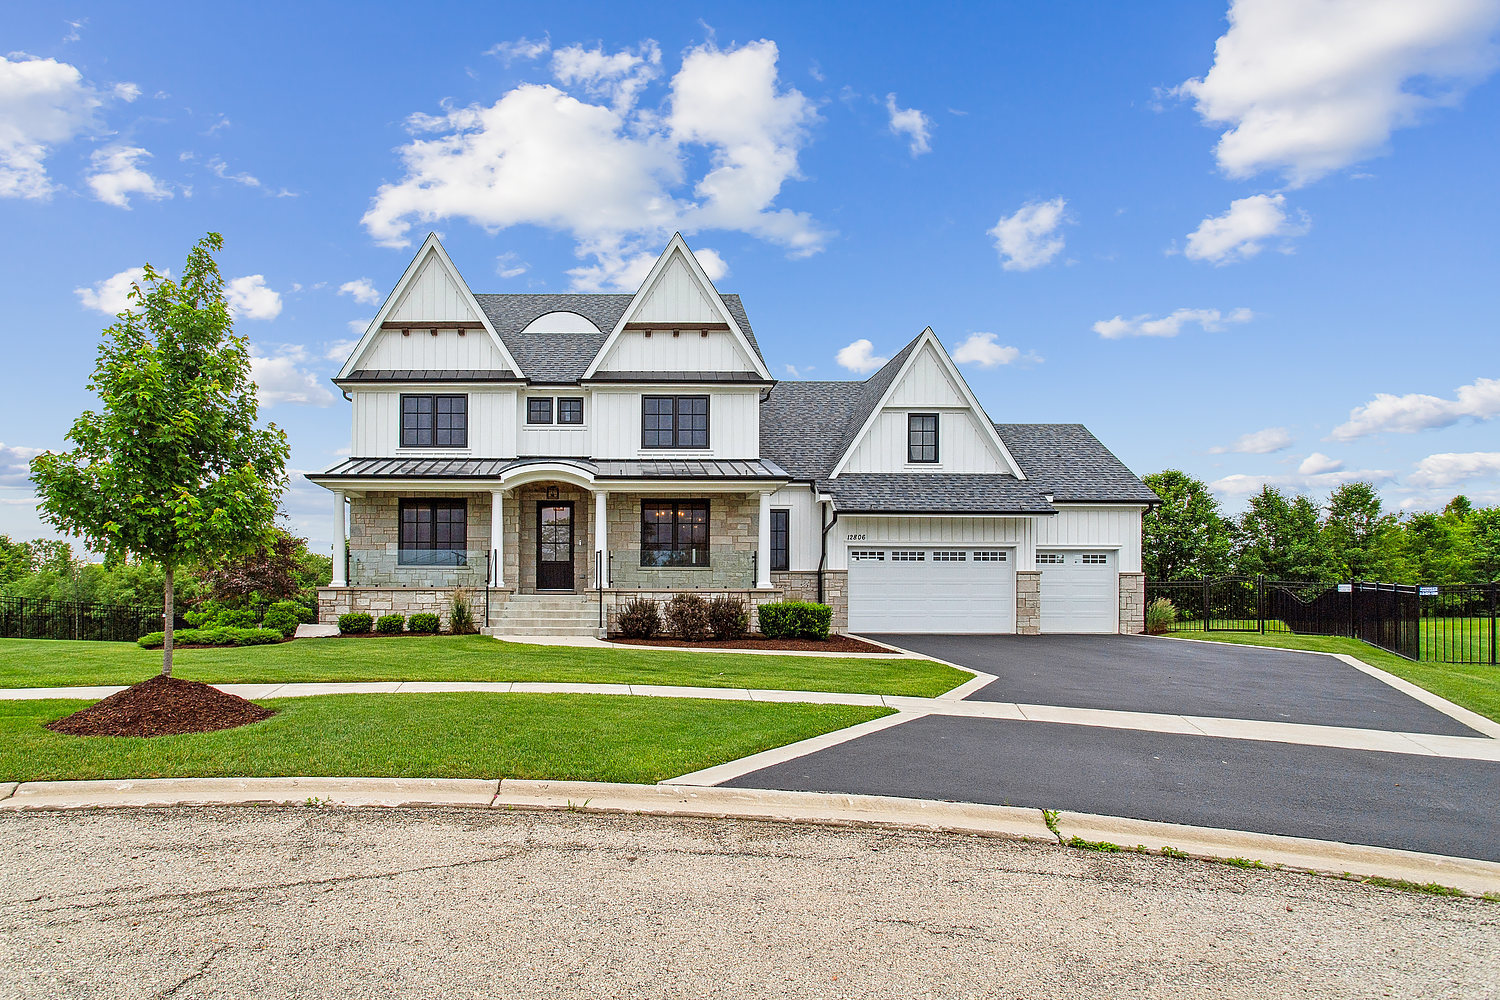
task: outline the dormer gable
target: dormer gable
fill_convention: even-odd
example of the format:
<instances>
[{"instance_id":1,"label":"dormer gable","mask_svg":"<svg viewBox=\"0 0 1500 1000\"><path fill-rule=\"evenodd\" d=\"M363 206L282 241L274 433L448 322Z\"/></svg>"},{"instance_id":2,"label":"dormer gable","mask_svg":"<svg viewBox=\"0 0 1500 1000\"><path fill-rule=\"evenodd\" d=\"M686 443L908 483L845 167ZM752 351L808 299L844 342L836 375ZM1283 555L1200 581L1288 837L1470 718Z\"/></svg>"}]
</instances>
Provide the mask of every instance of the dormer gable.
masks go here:
<instances>
[{"instance_id":1,"label":"dormer gable","mask_svg":"<svg viewBox=\"0 0 1500 1000\"><path fill-rule=\"evenodd\" d=\"M434 233L430 233L339 371L338 380L361 371L432 371L455 370L523 374Z\"/></svg>"},{"instance_id":2,"label":"dormer gable","mask_svg":"<svg viewBox=\"0 0 1500 1000\"><path fill-rule=\"evenodd\" d=\"M952 360L930 327L926 329L891 362L896 371L880 370L865 384L876 387L885 383L829 476L836 479L842 473L908 473L937 472L1009 474L1021 480L1026 478ZM908 449L909 417L914 414L937 416L937 461L911 462Z\"/></svg>"},{"instance_id":3,"label":"dormer gable","mask_svg":"<svg viewBox=\"0 0 1500 1000\"><path fill-rule=\"evenodd\" d=\"M771 377L760 355L679 233L674 235L611 332L583 378L587 379L610 373L702 372L742 374L770 381Z\"/></svg>"}]
</instances>

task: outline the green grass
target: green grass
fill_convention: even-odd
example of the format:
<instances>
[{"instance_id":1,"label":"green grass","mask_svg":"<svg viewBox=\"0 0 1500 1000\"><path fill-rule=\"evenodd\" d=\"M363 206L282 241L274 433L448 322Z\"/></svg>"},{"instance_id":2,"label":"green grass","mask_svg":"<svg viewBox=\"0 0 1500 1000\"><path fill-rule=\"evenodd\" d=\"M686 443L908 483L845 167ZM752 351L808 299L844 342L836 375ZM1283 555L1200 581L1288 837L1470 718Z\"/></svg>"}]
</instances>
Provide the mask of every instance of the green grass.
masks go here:
<instances>
[{"instance_id":1,"label":"green grass","mask_svg":"<svg viewBox=\"0 0 1500 1000\"><path fill-rule=\"evenodd\" d=\"M265 701L279 713L264 722L213 733L141 738L66 736L42 728L42 724L79 710L78 700L0 701L0 781L212 776L349 776L552 779L650 783L890 714L882 708L590 695L461 694L342 695Z\"/></svg>"},{"instance_id":2,"label":"green grass","mask_svg":"<svg viewBox=\"0 0 1500 1000\"><path fill-rule=\"evenodd\" d=\"M1491 618L1432 617L1420 619L1421 659L1426 660L1447 661L1452 660L1489 661L1491 652Z\"/></svg>"},{"instance_id":3,"label":"green grass","mask_svg":"<svg viewBox=\"0 0 1500 1000\"><path fill-rule=\"evenodd\" d=\"M1404 679L1493 720L1500 721L1500 667L1477 664L1456 664L1421 661L1414 662L1352 638L1279 634L1200 632L1178 631L1170 634L1176 637L1211 641L1347 654Z\"/></svg>"},{"instance_id":4,"label":"green grass","mask_svg":"<svg viewBox=\"0 0 1500 1000\"><path fill-rule=\"evenodd\" d=\"M333 682L342 681L507 681L650 684L823 691L931 697L970 680L971 674L926 660L887 660L692 652L657 649L600 649L503 643L484 636L438 636L421 638L307 639L271 646L181 650L174 656L174 676L211 683ZM130 684L146 679L160 670L161 654L126 643L0 639L0 688Z\"/></svg>"}]
</instances>

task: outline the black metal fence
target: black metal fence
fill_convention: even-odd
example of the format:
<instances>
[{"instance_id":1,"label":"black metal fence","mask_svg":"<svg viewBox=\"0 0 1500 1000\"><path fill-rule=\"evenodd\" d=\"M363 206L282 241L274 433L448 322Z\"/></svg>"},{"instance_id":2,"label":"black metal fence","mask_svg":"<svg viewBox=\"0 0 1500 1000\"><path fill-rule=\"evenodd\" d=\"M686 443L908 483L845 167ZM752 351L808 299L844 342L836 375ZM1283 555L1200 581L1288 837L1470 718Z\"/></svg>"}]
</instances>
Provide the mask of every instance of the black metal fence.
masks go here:
<instances>
[{"instance_id":1,"label":"black metal fence","mask_svg":"<svg viewBox=\"0 0 1500 1000\"><path fill-rule=\"evenodd\" d=\"M0 597L0 638L134 641L144 634L162 630L164 617L161 607L117 605L29 598ZM186 627L180 616L177 620L178 627Z\"/></svg>"},{"instance_id":2,"label":"black metal fence","mask_svg":"<svg viewBox=\"0 0 1500 1000\"><path fill-rule=\"evenodd\" d=\"M1212 580L1147 582L1147 601L1164 596L1178 609L1177 629L1192 631L1220 631L1303 634L1354 637L1407 658L1456 663L1499 664L1500 583L1433 586L1354 581L1343 583L1273 581L1260 577L1231 577Z\"/></svg>"}]
</instances>

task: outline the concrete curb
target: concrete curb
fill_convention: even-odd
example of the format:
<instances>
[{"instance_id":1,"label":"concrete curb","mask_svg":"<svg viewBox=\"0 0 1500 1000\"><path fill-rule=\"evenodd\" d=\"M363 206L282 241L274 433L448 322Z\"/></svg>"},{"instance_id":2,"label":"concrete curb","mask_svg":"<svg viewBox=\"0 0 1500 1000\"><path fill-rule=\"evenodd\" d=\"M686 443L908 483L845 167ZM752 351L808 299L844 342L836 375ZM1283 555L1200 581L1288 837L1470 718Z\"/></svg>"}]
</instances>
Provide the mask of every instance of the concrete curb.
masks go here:
<instances>
[{"instance_id":1,"label":"concrete curb","mask_svg":"<svg viewBox=\"0 0 1500 1000\"><path fill-rule=\"evenodd\" d=\"M320 777L279 777L275 778L195 778L21 782L10 797L0 801L0 810L69 810L108 807L293 805L386 806L489 806L500 784L494 780L401 778Z\"/></svg>"}]
</instances>

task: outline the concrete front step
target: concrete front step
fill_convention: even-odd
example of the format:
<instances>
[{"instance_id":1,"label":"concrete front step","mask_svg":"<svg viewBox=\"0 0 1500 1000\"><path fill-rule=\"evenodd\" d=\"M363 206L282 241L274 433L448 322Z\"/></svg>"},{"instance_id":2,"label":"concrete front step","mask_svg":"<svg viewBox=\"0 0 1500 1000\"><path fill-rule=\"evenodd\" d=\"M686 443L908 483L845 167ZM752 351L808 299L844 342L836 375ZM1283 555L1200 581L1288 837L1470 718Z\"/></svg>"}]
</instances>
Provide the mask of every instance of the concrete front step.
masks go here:
<instances>
[{"instance_id":1,"label":"concrete front step","mask_svg":"<svg viewBox=\"0 0 1500 1000\"><path fill-rule=\"evenodd\" d=\"M598 637L599 631L596 626L557 626L493 626L482 630L483 634L490 636L564 636Z\"/></svg>"},{"instance_id":2,"label":"concrete front step","mask_svg":"<svg viewBox=\"0 0 1500 1000\"><path fill-rule=\"evenodd\" d=\"M565 627L591 629L597 628L598 616L573 618L554 618L534 616L515 616L495 619L488 623L491 628L502 629L520 629L536 627Z\"/></svg>"}]
</instances>

